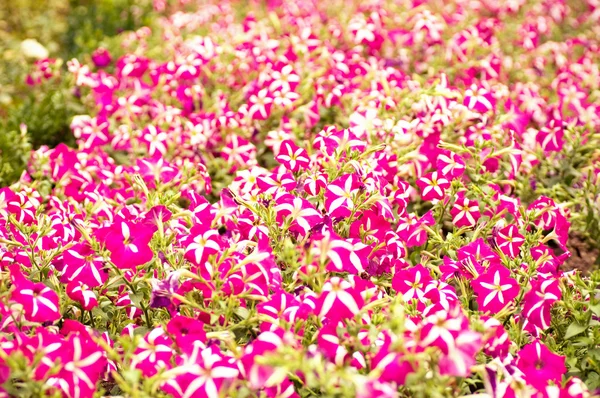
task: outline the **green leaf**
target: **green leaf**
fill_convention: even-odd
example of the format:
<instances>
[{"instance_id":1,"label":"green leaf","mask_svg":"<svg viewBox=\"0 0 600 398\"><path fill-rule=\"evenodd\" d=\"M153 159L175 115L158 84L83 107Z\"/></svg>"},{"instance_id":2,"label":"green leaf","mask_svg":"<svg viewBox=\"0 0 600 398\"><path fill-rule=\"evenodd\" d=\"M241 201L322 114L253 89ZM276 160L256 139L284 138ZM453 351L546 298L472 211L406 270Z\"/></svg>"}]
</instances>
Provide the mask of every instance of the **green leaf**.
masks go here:
<instances>
[{"instance_id":1,"label":"green leaf","mask_svg":"<svg viewBox=\"0 0 600 398\"><path fill-rule=\"evenodd\" d=\"M143 295L138 292L138 293L133 294L133 293L128 294L131 301L136 307L142 309L141 302L143 298Z\"/></svg>"},{"instance_id":2,"label":"green leaf","mask_svg":"<svg viewBox=\"0 0 600 398\"><path fill-rule=\"evenodd\" d=\"M92 310L92 313L94 317L100 317L105 321L109 321L109 317L103 310L98 307L94 307Z\"/></svg>"},{"instance_id":3,"label":"green leaf","mask_svg":"<svg viewBox=\"0 0 600 398\"><path fill-rule=\"evenodd\" d=\"M246 319L249 317L249 313L248 309L241 307L239 307L235 309L234 313L240 317L242 319Z\"/></svg>"},{"instance_id":4,"label":"green leaf","mask_svg":"<svg viewBox=\"0 0 600 398\"><path fill-rule=\"evenodd\" d=\"M600 316L600 303L596 303L598 304L590 305L589 307L592 312L597 316Z\"/></svg>"},{"instance_id":5,"label":"green leaf","mask_svg":"<svg viewBox=\"0 0 600 398\"><path fill-rule=\"evenodd\" d=\"M581 333L587 329L589 325L585 325L575 322L577 321L575 321L571 323L567 329L565 336L565 339L568 339Z\"/></svg>"}]
</instances>

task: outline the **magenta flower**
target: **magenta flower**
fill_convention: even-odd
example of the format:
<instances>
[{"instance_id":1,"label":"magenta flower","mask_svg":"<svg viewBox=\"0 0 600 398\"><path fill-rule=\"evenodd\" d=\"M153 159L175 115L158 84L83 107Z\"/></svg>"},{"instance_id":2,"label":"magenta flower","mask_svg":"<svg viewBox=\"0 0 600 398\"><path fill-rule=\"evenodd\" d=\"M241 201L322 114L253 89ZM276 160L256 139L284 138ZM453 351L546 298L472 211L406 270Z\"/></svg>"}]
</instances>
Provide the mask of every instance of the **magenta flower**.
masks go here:
<instances>
[{"instance_id":1,"label":"magenta flower","mask_svg":"<svg viewBox=\"0 0 600 398\"><path fill-rule=\"evenodd\" d=\"M440 200L444 198L446 189L450 188L450 182L446 176L442 175L436 171L436 172L429 173L422 177L417 180L416 184L421 190L422 199L428 201L436 200Z\"/></svg>"},{"instance_id":2,"label":"magenta flower","mask_svg":"<svg viewBox=\"0 0 600 398\"><path fill-rule=\"evenodd\" d=\"M270 116L272 108L273 102L273 94L267 89L265 88L251 95L248 101L249 108L248 113L251 118L255 120L266 120Z\"/></svg>"},{"instance_id":3,"label":"magenta flower","mask_svg":"<svg viewBox=\"0 0 600 398\"><path fill-rule=\"evenodd\" d=\"M203 266L210 256L218 253L221 248L219 232L217 230L211 229L204 225L200 224L193 226L189 234L182 240L182 244L185 248L185 256L187 260L198 266ZM207 278L210 279L210 274Z\"/></svg>"},{"instance_id":4,"label":"magenta flower","mask_svg":"<svg viewBox=\"0 0 600 398\"><path fill-rule=\"evenodd\" d=\"M21 272L18 265L11 266L11 279L14 286L11 296L11 300L22 305L25 317L28 321L41 323L48 322L53 322L61 318L59 307L59 298L57 293L43 283L35 283L26 279Z\"/></svg>"},{"instance_id":5,"label":"magenta flower","mask_svg":"<svg viewBox=\"0 0 600 398\"><path fill-rule=\"evenodd\" d=\"M517 225L511 224L495 232L495 241L501 252L511 258L515 258L520 252L520 248L523 244L525 240L524 236L520 234Z\"/></svg>"},{"instance_id":6,"label":"magenta flower","mask_svg":"<svg viewBox=\"0 0 600 398\"><path fill-rule=\"evenodd\" d=\"M327 268L329 270L335 272L348 272L351 274L357 275L365 271L368 265L369 256L372 249L370 246L364 244L358 239L332 239L328 241L327 252L327 256L331 261Z\"/></svg>"},{"instance_id":7,"label":"magenta flower","mask_svg":"<svg viewBox=\"0 0 600 398\"><path fill-rule=\"evenodd\" d=\"M514 298L520 293L520 287L516 280L512 278L508 269L503 266L494 266L489 268L477 278L471 282L473 289L477 295L477 300L480 311L494 314L500 312L504 308L511 303Z\"/></svg>"},{"instance_id":8,"label":"magenta flower","mask_svg":"<svg viewBox=\"0 0 600 398\"><path fill-rule=\"evenodd\" d=\"M454 179L459 177L463 175L465 171L466 167L465 162L461 156L456 154L452 152L449 152L440 154L438 158L436 163L437 167L441 174Z\"/></svg>"},{"instance_id":9,"label":"magenta flower","mask_svg":"<svg viewBox=\"0 0 600 398\"><path fill-rule=\"evenodd\" d=\"M161 326L150 331L146 335L137 345L131 361L131 366L136 369L139 369L145 377L152 377L159 371L170 367L170 361L174 353L172 347L172 343L170 339L165 333Z\"/></svg>"},{"instance_id":10,"label":"magenta flower","mask_svg":"<svg viewBox=\"0 0 600 398\"><path fill-rule=\"evenodd\" d=\"M531 282L531 289L525 295L523 299L523 306L522 313L526 320L526 327L540 328L542 331L545 330L550 326L551 316L550 312L553 304L557 301L561 299L562 295L559 285L559 280L552 278L546 278L538 277L538 279Z\"/></svg>"},{"instance_id":11,"label":"magenta flower","mask_svg":"<svg viewBox=\"0 0 600 398\"><path fill-rule=\"evenodd\" d=\"M486 316L480 318L484 323L484 353L489 356L503 358L508 354L511 344L508 333L500 322L496 319L492 317L484 317Z\"/></svg>"},{"instance_id":12,"label":"magenta flower","mask_svg":"<svg viewBox=\"0 0 600 398\"><path fill-rule=\"evenodd\" d=\"M87 336L84 334L71 334L61 348L60 353L60 360L61 368L57 375L49 378L46 383L54 386L58 389L63 391L67 397L87 397L92 396L96 390L96 386L106 367L107 362L104 351Z\"/></svg>"},{"instance_id":13,"label":"magenta flower","mask_svg":"<svg viewBox=\"0 0 600 398\"><path fill-rule=\"evenodd\" d=\"M268 175L262 175L256 178L256 182L257 186L263 193L270 194L274 194L279 191L287 192L289 193L298 186L296 181L291 173L282 173L276 174L275 173Z\"/></svg>"},{"instance_id":14,"label":"magenta flower","mask_svg":"<svg viewBox=\"0 0 600 398\"><path fill-rule=\"evenodd\" d=\"M359 191L360 182L358 178L355 174L345 174L330 183L327 187L325 194L325 205L330 217L334 218L341 217L349 217L355 207L355 201Z\"/></svg>"},{"instance_id":15,"label":"magenta flower","mask_svg":"<svg viewBox=\"0 0 600 398\"><path fill-rule=\"evenodd\" d=\"M536 136L536 140L545 152L557 152L563 149L564 143L564 128L561 121L557 121L553 119L549 123L549 124L541 128L538 132Z\"/></svg>"},{"instance_id":16,"label":"magenta flower","mask_svg":"<svg viewBox=\"0 0 600 398\"><path fill-rule=\"evenodd\" d=\"M397 234L405 243L407 248L424 245L428 236L425 227L435 225L435 220L431 211L429 211L420 218L414 213L407 214L405 217L401 217L398 222Z\"/></svg>"},{"instance_id":17,"label":"magenta flower","mask_svg":"<svg viewBox=\"0 0 600 398\"><path fill-rule=\"evenodd\" d=\"M471 372L471 367L477 363L476 356L482 347L482 339L480 333L470 330L462 330L455 339L453 344L449 350L440 357L438 363L440 374L462 377L467 377Z\"/></svg>"},{"instance_id":18,"label":"magenta flower","mask_svg":"<svg viewBox=\"0 0 600 398\"><path fill-rule=\"evenodd\" d=\"M420 351L419 347L415 346L415 342L410 340L406 341L406 347L399 351L397 345L392 344L395 338L387 331L383 333L382 344L372 359L371 367L374 373L379 371L378 380L385 383L391 382L403 385L408 375L416 370L415 367L417 363L409 361L404 355L406 352L411 353Z\"/></svg>"},{"instance_id":19,"label":"magenta flower","mask_svg":"<svg viewBox=\"0 0 600 398\"><path fill-rule=\"evenodd\" d=\"M86 285L81 282L70 282L67 286L66 290L68 297L80 304L82 309L89 311L98 305L98 301L95 293Z\"/></svg>"},{"instance_id":20,"label":"magenta flower","mask_svg":"<svg viewBox=\"0 0 600 398\"><path fill-rule=\"evenodd\" d=\"M98 238L111 253L110 259L118 268L125 269L135 269L137 266L145 264L154 258L154 254L149 245L156 229L146 224L136 223L123 220L113 223L110 227L106 227L99 233Z\"/></svg>"},{"instance_id":21,"label":"magenta flower","mask_svg":"<svg viewBox=\"0 0 600 398\"><path fill-rule=\"evenodd\" d=\"M238 367L218 350L216 346L205 348L198 341L192 345L191 353L182 355L176 359L177 366L170 371L174 375L168 378L162 386L163 390L175 398L182 398L219 397L223 390L230 383L238 377L239 373Z\"/></svg>"},{"instance_id":22,"label":"magenta flower","mask_svg":"<svg viewBox=\"0 0 600 398\"><path fill-rule=\"evenodd\" d=\"M402 294L402 298L406 303L414 299L423 299L425 292L425 287L432 279L428 269L419 264L416 266L397 272L392 279L392 286L397 292Z\"/></svg>"},{"instance_id":23,"label":"magenta flower","mask_svg":"<svg viewBox=\"0 0 600 398\"><path fill-rule=\"evenodd\" d=\"M352 318L358 313L364 304L364 300L357 290L347 281L338 277L332 277L324 284L323 289L316 306L315 311L319 316L329 318L333 321L336 320Z\"/></svg>"},{"instance_id":24,"label":"magenta flower","mask_svg":"<svg viewBox=\"0 0 600 398\"><path fill-rule=\"evenodd\" d=\"M482 87L477 87L476 85L472 85L465 93L464 104L470 109L480 113L485 113L490 111L494 111L496 106L496 102L493 96L489 91Z\"/></svg>"},{"instance_id":25,"label":"magenta flower","mask_svg":"<svg viewBox=\"0 0 600 398\"><path fill-rule=\"evenodd\" d=\"M285 166L286 169L292 172L296 172L307 169L309 165L310 161L306 149L298 147L293 141L289 140L284 140L281 144L280 150L276 157L276 160Z\"/></svg>"},{"instance_id":26,"label":"magenta flower","mask_svg":"<svg viewBox=\"0 0 600 398\"><path fill-rule=\"evenodd\" d=\"M492 249L481 237L465 246L462 247L457 251L458 259L462 261L469 259L477 272L472 272L473 276L477 276L480 271L482 266L501 265L501 261L499 255L495 252Z\"/></svg>"},{"instance_id":27,"label":"magenta flower","mask_svg":"<svg viewBox=\"0 0 600 398\"><path fill-rule=\"evenodd\" d=\"M289 230L304 236L308 235L310 230L322 221L323 217L321 215L308 200L288 194L283 194L276 199L276 204L275 209L277 213L277 220L281 225L285 224L289 225Z\"/></svg>"},{"instance_id":28,"label":"magenta flower","mask_svg":"<svg viewBox=\"0 0 600 398\"><path fill-rule=\"evenodd\" d=\"M458 193L450 212L454 226L459 228L464 227L474 227L481 215L479 209L479 205L476 201L465 198L465 192L462 191Z\"/></svg>"},{"instance_id":29,"label":"magenta flower","mask_svg":"<svg viewBox=\"0 0 600 398\"><path fill-rule=\"evenodd\" d=\"M108 50L105 49L101 47L97 49L92 53L92 59L97 68L103 68L107 66L112 62L112 58L111 55Z\"/></svg>"},{"instance_id":30,"label":"magenta flower","mask_svg":"<svg viewBox=\"0 0 600 398\"><path fill-rule=\"evenodd\" d=\"M87 244L78 243L63 253L64 268L62 270L61 283L78 281L92 288L100 286L104 284L108 278L103 259L95 253L93 249Z\"/></svg>"},{"instance_id":31,"label":"magenta flower","mask_svg":"<svg viewBox=\"0 0 600 398\"><path fill-rule=\"evenodd\" d=\"M206 333L204 330L204 325L201 321L191 318L185 317L180 315L176 315L167 323L166 332L173 338L176 345L181 348L183 352L184 352L194 346L194 342L207 342Z\"/></svg>"},{"instance_id":32,"label":"magenta flower","mask_svg":"<svg viewBox=\"0 0 600 398\"><path fill-rule=\"evenodd\" d=\"M553 353L543 344L539 341L535 341L526 345L518 352L516 364L519 369L524 373L526 381L530 384L541 390L545 388L549 382L553 382L559 386L563 376L567 370L565 364L565 357Z\"/></svg>"}]
</instances>

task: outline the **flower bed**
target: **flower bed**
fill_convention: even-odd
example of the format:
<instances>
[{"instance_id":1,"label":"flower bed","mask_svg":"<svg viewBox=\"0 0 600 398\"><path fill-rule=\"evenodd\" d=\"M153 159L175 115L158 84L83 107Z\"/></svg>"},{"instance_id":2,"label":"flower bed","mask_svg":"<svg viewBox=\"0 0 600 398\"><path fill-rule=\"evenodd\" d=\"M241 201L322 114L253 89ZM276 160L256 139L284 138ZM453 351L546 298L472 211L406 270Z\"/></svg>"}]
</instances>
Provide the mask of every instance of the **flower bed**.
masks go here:
<instances>
[{"instance_id":1,"label":"flower bed","mask_svg":"<svg viewBox=\"0 0 600 398\"><path fill-rule=\"evenodd\" d=\"M570 252L570 231L584 245L599 243L599 55L597 28L600 16L594 2L405 2L289 1L245 5L219 1L171 7L154 32L147 28L121 35L119 47L96 50L89 61L70 60L67 67L87 113L74 117L71 127L77 146L36 149L19 183L0 191L1 247L0 362L4 396L53 396L84 397L105 395L194 397L395 396L488 396L585 397L600 386L599 272L565 271ZM40 85L53 61L38 62L30 82Z\"/></svg>"}]
</instances>

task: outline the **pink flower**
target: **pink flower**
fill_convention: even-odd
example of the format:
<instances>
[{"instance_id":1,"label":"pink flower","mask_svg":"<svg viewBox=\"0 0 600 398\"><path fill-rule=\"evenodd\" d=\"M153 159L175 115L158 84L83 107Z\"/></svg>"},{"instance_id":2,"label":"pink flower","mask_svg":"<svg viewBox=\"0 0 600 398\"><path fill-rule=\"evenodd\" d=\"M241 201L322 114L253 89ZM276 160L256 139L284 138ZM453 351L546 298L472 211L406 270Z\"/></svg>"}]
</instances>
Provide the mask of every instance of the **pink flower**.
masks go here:
<instances>
[{"instance_id":1,"label":"pink flower","mask_svg":"<svg viewBox=\"0 0 600 398\"><path fill-rule=\"evenodd\" d=\"M146 224L132 222L124 220L114 222L110 227L106 227L98 233L98 238L111 253L110 259L118 268L125 269L133 269L150 261L155 256L149 245L156 229Z\"/></svg>"},{"instance_id":2,"label":"pink flower","mask_svg":"<svg viewBox=\"0 0 600 398\"><path fill-rule=\"evenodd\" d=\"M57 293L43 283L34 283L26 279L21 272L17 264L11 267L11 277L14 287L11 297L12 301L19 303L23 306L24 316L28 321L41 323L46 322L53 322L61 318L59 310L59 298Z\"/></svg>"},{"instance_id":3,"label":"pink flower","mask_svg":"<svg viewBox=\"0 0 600 398\"><path fill-rule=\"evenodd\" d=\"M371 365L371 369L375 372L381 372L377 380L387 383L398 383L400 386L404 384L408 375L416 370L415 368L418 363L409 361L405 356L406 353L411 354L416 351L420 351L420 348L416 347L414 340L410 340L406 341L406 345L400 349L397 344L393 344L395 337L392 337L388 331L383 331L383 341L381 346L372 358Z\"/></svg>"},{"instance_id":4,"label":"pink flower","mask_svg":"<svg viewBox=\"0 0 600 398\"><path fill-rule=\"evenodd\" d=\"M489 356L502 358L506 357L509 352L511 342L508 334L501 323L496 318L483 316L481 319L484 323L484 353Z\"/></svg>"},{"instance_id":5,"label":"pink flower","mask_svg":"<svg viewBox=\"0 0 600 398\"><path fill-rule=\"evenodd\" d=\"M78 281L92 288L100 286L104 284L108 278L102 257L98 256L89 244L77 243L63 253L64 267L62 270L61 283Z\"/></svg>"},{"instance_id":6,"label":"pink flower","mask_svg":"<svg viewBox=\"0 0 600 398\"><path fill-rule=\"evenodd\" d=\"M327 256L331 261L327 268L329 271L338 272L348 272L351 274L358 275L365 271L368 265L369 256L372 249L370 246L364 244L358 239L332 239L328 241L327 252ZM326 242L325 238L322 242Z\"/></svg>"},{"instance_id":7,"label":"pink flower","mask_svg":"<svg viewBox=\"0 0 600 398\"><path fill-rule=\"evenodd\" d=\"M82 309L89 311L98 305L98 301L95 293L86 285L81 282L70 282L67 286L66 290L68 297L77 302L81 305Z\"/></svg>"},{"instance_id":8,"label":"pink flower","mask_svg":"<svg viewBox=\"0 0 600 398\"><path fill-rule=\"evenodd\" d=\"M503 253L511 258L515 258L516 256L520 254L520 248L523 244L525 240L524 236L520 234L517 225L511 224L495 232L495 241L498 247Z\"/></svg>"},{"instance_id":9,"label":"pink flower","mask_svg":"<svg viewBox=\"0 0 600 398\"><path fill-rule=\"evenodd\" d=\"M463 175L465 171L466 167L465 162L461 156L451 152L439 154L436 164L438 169L442 175L445 175L453 179L455 179Z\"/></svg>"},{"instance_id":10,"label":"pink flower","mask_svg":"<svg viewBox=\"0 0 600 398\"><path fill-rule=\"evenodd\" d=\"M507 306L519 294L520 290L519 284L512 278L508 269L503 266L493 266L488 269L476 279L472 281L472 285L473 289L477 295L477 301L479 305L479 310L483 312L497 313Z\"/></svg>"},{"instance_id":11,"label":"pink flower","mask_svg":"<svg viewBox=\"0 0 600 398\"><path fill-rule=\"evenodd\" d=\"M564 128L562 122L552 119L549 124L541 128L536 136L536 140L544 151L551 152L557 152L561 151L564 145Z\"/></svg>"},{"instance_id":12,"label":"pink flower","mask_svg":"<svg viewBox=\"0 0 600 398\"><path fill-rule=\"evenodd\" d=\"M457 194L456 199L450 211L452 218L452 222L454 226L459 228L464 227L474 227L481 215L479 209L479 204L475 201L466 198L463 190Z\"/></svg>"},{"instance_id":13,"label":"pink flower","mask_svg":"<svg viewBox=\"0 0 600 398\"><path fill-rule=\"evenodd\" d=\"M146 335L137 345L131 361L131 366L136 369L140 369L145 377L152 377L159 371L170 367L170 361L173 355L172 343L170 339L165 333L161 326L150 331Z\"/></svg>"},{"instance_id":14,"label":"pink flower","mask_svg":"<svg viewBox=\"0 0 600 398\"><path fill-rule=\"evenodd\" d=\"M550 312L552 305L562 297L562 293L560 289L558 279L537 277L539 278L531 282L531 289L525 295L523 299L523 306L522 313L527 321L525 327L532 327L541 329L542 331L547 329L550 325Z\"/></svg>"},{"instance_id":15,"label":"pink flower","mask_svg":"<svg viewBox=\"0 0 600 398\"><path fill-rule=\"evenodd\" d=\"M96 390L96 386L106 367L107 362L104 351L88 336L84 334L71 334L66 342L62 346L60 352L60 359L59 363L62 365L58 374L48 379L46 383L64 391L66 396L75 398L92 396Z\"/></svg>"},{"instance_id":16,"label":"pink flower","mask_svg":"<svg viewBox=\"0 0 600 398\"><path fill-rule=\"evenodd\" d=\"M192 263L198 266L203 266L210 256L214 255L220 251L221 247L219 234L217 230L211 229L204 225L199 224L192 227L189 234L182 240L182 244L185 248L185 258ZM204 277L210 278L210 274Z\"/></svg>"},{"instance_id":17,"label":"pink flower","mask_svg":"<svg viewBox=\"0 0 600 398\"><path fill-rule=\"evenodd\" d=\"M476 277L481 270L481 266L501 265L501 260L497 253L492 250L490 246L486 244L482 238L478 238L478 239L458 249L457 253L458 259L462 261L467 259L472 261L474 267L475 267L473 275Z\"/></svg>"},{"instance_id":18,"label":"pink flower","mask_svg":"<svg viewBox=\"0 0 600 398\"><path fill-rule=\"evenodd\" d=\"M291 173L283 173L277 174L273 173L273 174L257 176L256 180L256 184L263 193L275 195L274 194L279 191L290 192L298 186L296 181Z\"/></svg>"},{"instance_id":19,"label":"pink flower","mask_svg":"<svg viewBox=\"0 0 600 398\"><path fill-rule=\"evenodd\" d=\"M416 183L419 188L421 189L422 199L428 201L436 200L440 200L444 198L446 189L450 188L450 181L444 176L435 171L424 176L418 179Z\"/></svg>"},{"instance_id":20,"label":"pink flower","mask_svg":"<svg viewBox=\"0 0 600 398\"><path fill-rule=\"evenodd\" d=\"M290 194L284 194L276 199L277 203L275 209L277 216L277 221L282 225L289 225L289 230L299 234L302 236L306 236L313 227L320 223L323 219L321 215L308 200L294 196Z\"/></svg>"},{"instance_id":21,"label":"pink flower","mask_svg":"<svg viewBox=\"0 0 600 398\"><path fill-rule=\"evenodd\" d=\"M266 120L270 116L273 102L273 97L271 93L265 88L250 96L248 103L249 107L248 112L251 118L255 120Z\"/></svg>"},{"instance_id":22,"label":"pink flower","mask_svg":"<svg viewBox=\"0 0 600 398\"><path fill-rule=\"evenodd\" d=\"M92 59L97 68L103 68L107 66L112 62L112 58L108 50L105 49L101 47L97 49L92 53Z\"/></svg>"},{"instance_id":23,"label":"pink flower","mask_svg":"<svg viewBox=\"0 0 600 398\"><path fill-rule=\"evenodd\" d=\"M425 227L435 225L435 220L431 211L429 211L419 219L418 215L411 213L399 219L397 231L398 236L406 243L407 248L424 245L426 243L428 235Z\"/></svg>"},{"instance_id":24,"label":"pink flower","mask_svg":"<svg viewBox=\"0 0 600 398\"><path fill-rule=\"evenodd\" d=\"M201 343L206 342L207 338L204 329L204 325L201 321L191 318L179 315L175 315L167 324L166 331L174 340L175 344L185 352L194 345L194 342L199 342Z\"/></svg>"},{"instance_id":25,"label":"pink flower","mask_svg":"<svg viewBox=\"0 0 600 398\"><path fill-rule=\"evenodd\" d=\"M453 344L449 350L440 357L438 363L440 374L461 377L467 377L471 372L471 367L476 364L476 356L482 346L481 334L471 330L462 330L455 339Z\"/></svg>"},{"instance_id":26,"label":"pink flower","mask_svg":"<svg viewBox=\"0 0 600 398\"><path fill-rule=\"evenodd\" d=\"M189 354L185 354L177 358L177 366L171 370L171 377L168 377L162 386L163 390L175 398L192 398L217 397L224 393L222 391L230 383L238 377L239 371L236 364L230 360L231 358L224 356L215 345L204 349L201 343L195 342L191 348Z\"/></svg>"},{"instance_id":27,"label":"pink flower","mask_svg":"<svg viewBox=\"0 0 600 398\"><path fill-rule=\"evenodd\" d=\"M325 194L325 205L330 217L334 218L341 217L349 217L355 207L355 201L359 191L360 182L358 178L355 174L346 174L331 182L327 187Z\"/></svg>"},{"instance_id":28,"label":"pink flower","mask_svg":"<svg viewBox=\"0 0 600 398\"><path fill-rule=\"evenodd\" d=\"M432 279L430 275L429 270L420 264L416 265L416 266L397 272L392 279L392 287L399 293L401 293L404 301L408 302L414 299L423 299L425 292L425 287Z\"/></svg>"},{"instance_id":29,"label":"pink flower","mask_svg":"<svg viewBox=\"0 0 600 398\"><path fill-rule=\"evenodd\" d=\"M526 381L530 384L541 390L545 388L550 380L556 384L560 385L563 376L567 370L565 364L565 357L554 354L544 345L540 341L536 341L526 345L518 352L516 366L524 373Z\"/></svg>"},{"instance_id":30,"label":"pink flower","mask_svg":"<svg viewBox=\"0 0 600 398\"><path fill-rule=\"evenodd\" d=\"M470 109L480 113L484 113L495 110L496 102L493 96L489 91L482 87L477 87L476 85L472 85L465 93L464 104Z\"/></svg>"},{"instance_id":31,"label":"pink flower","mask_svg":"<svg viewBox=\"0 0 600 398\"><path fill-rule=\"evenodd\" d=\"M296 172L307 169L309 165L310 161L308 154L306 150L295 145L294 141L288 140L284 140L281 144L280 150L276 157L276 160L285 166L287 170L292 172Z\"/></svg>"},{"instance_id":32,"label":"pink flower","mask_svg":"<svg viewBox=\"0 0 600 398\"><path fill-rule=\"evenodd\" d=\"M329 318L333 321L343 319L353 318L359 312L363 305L364 301L359 292L347 281L339 277L332 277L324 284L323 289L316 306L315 311L320 317L325 317Z\"/></svg>"}]
</instances>

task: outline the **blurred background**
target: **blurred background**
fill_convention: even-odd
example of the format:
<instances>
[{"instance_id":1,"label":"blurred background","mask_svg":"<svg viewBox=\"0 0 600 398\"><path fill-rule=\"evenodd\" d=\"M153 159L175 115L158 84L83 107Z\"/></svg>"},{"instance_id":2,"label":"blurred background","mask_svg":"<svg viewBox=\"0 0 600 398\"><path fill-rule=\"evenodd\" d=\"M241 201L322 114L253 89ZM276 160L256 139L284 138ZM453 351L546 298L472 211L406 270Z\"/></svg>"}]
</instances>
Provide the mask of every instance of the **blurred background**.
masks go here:
<instances>
[{"instance_id":1,"label":"blurred background","mask_svg":"<svg viewBox=\"0 0 600 398\"><path fill-rule=\"evenodd\" d=\"M150 0L0 0L0 186L4 186L18 179L29 156L29 148L66 142L72 139L69 128L71 117L79 112L81 105L66 78L66 61L75 58L86 58L100 46L111 46L112 41L119 33L155 23L157 15ZM45 75L39 80L39 74Z\"/></svg>"}]
</instances>

